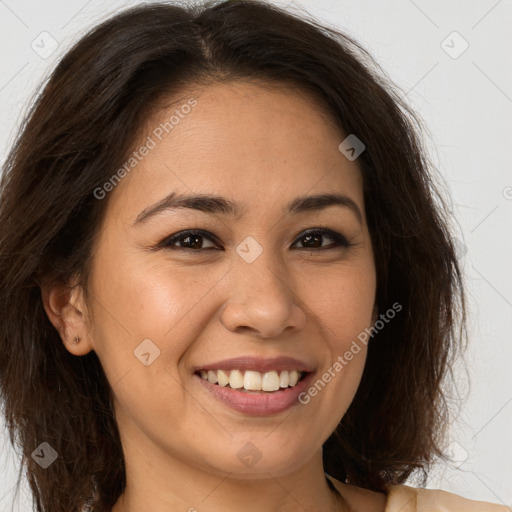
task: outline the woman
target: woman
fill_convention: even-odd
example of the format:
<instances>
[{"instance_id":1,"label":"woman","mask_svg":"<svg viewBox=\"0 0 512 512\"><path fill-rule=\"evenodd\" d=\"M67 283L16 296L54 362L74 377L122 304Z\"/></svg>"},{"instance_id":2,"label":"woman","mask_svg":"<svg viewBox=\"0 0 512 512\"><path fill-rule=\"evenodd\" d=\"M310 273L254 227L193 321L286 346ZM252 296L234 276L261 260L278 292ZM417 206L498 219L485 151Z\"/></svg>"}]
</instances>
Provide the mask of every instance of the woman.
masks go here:
<instances>
[{"instance_id":1,"label":"woman","mask_svg":"<svg viewBox=\"0 0 512 512\"><path fill-rule=\"evenodd\" d=\"M450 233L414 123L415 118L390 85L362 62L370 57L350 38L257 1L225 2L185 8L154 3L129 10L93 29L63 58L40 95L8 158L1 186L0 219L1 388L11 440L21 444L37 511L289 510L390 512L430 510L503 511L507 508L403 484L413 474L425 475L436 457L443 458L443 436L448 419L444 377L462 342L456 326L464 327L464 291Z\"/></svg>"}]
</instances>

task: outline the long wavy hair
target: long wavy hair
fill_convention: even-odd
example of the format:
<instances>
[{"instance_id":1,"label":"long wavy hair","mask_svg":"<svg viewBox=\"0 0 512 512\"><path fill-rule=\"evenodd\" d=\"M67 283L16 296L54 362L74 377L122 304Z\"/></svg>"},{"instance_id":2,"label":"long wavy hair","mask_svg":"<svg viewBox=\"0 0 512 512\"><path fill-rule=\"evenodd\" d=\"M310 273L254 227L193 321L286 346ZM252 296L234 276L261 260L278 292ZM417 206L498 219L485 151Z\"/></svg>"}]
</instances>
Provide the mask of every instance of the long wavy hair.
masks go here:
<instances>
[{"instance_id":1,"label":"long wavy hair","mask_svg":"<svg viewBox=\"0 0 512 512\"><path fill-rule=\"evenodd\" d=\"M319 111L327 113L343 134L355 134L367 147L357 160L362 171L366 215L375 256L378 309L383 313L397 301L404 309L369 342L365 369L356 396L336 429L323 446L324 470L338 480L373 490L383 490L416 475L424 480L436 458L446 459L442 448L452 413L446 389L455 382L449 368L466 343L464 287L448 207L440 191L439 176L425 149L423 120L405 103L402 92L353 38L314 19L256 0L225 1L182 6L159 3L137 6L124 11L90 30L65 54L40 90L22 123L4 166L0 186L0 393L11 444L22 452L17 491L24 466L37 512L109 511L125 488L125 467L119 433L113 410L111 389L95 351L79 358L70 354L44 311L41 292L44 283L69 283L73 275L87 291L92 246L109 200L97 200L93 191L104 184L128 158L141 128L163 99L194 85L245 80L290 87L309 93ZM59 454L57 460L44 470L31 455L45 441Z\"/></svg>"}]
</instances>

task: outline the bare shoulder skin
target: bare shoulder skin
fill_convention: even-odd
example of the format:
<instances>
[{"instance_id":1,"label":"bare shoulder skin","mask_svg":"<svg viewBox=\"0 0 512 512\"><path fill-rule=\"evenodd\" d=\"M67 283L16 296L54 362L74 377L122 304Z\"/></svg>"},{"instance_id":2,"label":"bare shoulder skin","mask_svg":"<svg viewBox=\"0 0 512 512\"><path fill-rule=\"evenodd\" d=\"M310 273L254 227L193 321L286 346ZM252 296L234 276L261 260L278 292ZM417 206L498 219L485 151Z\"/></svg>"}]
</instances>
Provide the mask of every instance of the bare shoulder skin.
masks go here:
<instances>
[{"instance_id":1,"label":"bare shoulder skin","mask_svg":"<svg viewBox=\"0 0 512 512\"><path fill-rule=\"evenodd\" d=\"M336 488L347 502L349 505L351 512L385 512L387 500L387 496L385 493L372 491L367 489L340 482L332 477L329 477Z\"/></svg>"}]
</instances>

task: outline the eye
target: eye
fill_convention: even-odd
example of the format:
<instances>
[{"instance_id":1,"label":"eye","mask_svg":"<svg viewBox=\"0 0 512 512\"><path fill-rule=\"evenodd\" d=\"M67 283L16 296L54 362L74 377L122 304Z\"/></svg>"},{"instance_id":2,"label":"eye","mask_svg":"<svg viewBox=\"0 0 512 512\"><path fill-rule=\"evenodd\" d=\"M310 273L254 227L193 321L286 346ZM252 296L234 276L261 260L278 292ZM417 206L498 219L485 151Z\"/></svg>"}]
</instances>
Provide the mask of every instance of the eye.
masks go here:
<instances>
[{"instance_id":1,"label":"eye","mask_svg":"<svg viewBox=\"0 0 512 512\"><path fill-rule=\"evenodd\" d=\"M212 240L216 237L211 236L205 232L198 230L187 230L175 234L167 238L160 243L159 247L174 249L192 249L192 252L197 252L201 249L205 249L200 240L207 239ZM174 245L177 242L182 243L181 247ZM206 249L213 249L216 247L206 247Z\"/></svg>"},{"instance_id":2,"label":"eye","mask_svg":"<svg viewBox=\"0 0 512 512\"><path fill-rule=\"evenodd\" d=\"M314 228L301 234L298 240L305 241L305 245L302 241L301 243L306 246L301 248L309 248L315 250L322 250L333 249L339 247L348 247L352 246L343 235L329 229L321 228ZM327 237L335 242L326 247L322 247L321 241L322 237ZM317 244L320 239L320 246Z\"/></svg>"},{"instance_id":3,"label":"eye","mask_svg":"<svg viewBox=\"0 0 512 512\"><path fill-rule=\"evenodd\" d=\"M200 230L185 230L168 237L158 244L155 249L165 248L168 249L188 250L195 253L201 252L201 250L223 250L216 244L218 239L213 235L207 232ZM302 249L309 249L313 251L333 249L340 247L349 247L356 244L349 243L343 235L332 230L324 228L314 228L304 232L297 238L297 242L301 242L302 246L297 248ZM322 238L327 238L334 242L327 246L322 246ZM208 240L215 243L209 247L204 247L203 240Z\"/></svg>"}]
</instances>

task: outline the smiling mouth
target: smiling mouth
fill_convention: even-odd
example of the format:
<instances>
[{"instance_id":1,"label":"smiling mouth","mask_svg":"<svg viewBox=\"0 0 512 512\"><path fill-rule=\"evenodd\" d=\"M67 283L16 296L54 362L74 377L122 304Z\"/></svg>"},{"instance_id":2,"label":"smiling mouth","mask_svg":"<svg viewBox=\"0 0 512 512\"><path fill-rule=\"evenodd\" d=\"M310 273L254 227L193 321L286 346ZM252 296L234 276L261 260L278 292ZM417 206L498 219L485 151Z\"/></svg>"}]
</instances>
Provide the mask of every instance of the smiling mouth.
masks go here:
<instances>
[{"instance_id":1,"label":"smiling mouth","mask_svg":"<svg viewBox=\"0 0 512 512\"><path fill-rule=\"evenodd\" d=\"M229 388L248 393L274 392L293 387L299 382L304 379L308 372L293 370L276 371L274 370L263 372L248 370L243 371L239 370L199 370L194 373L204 380L221 387Z\"/></svg>"}]
</instances>

